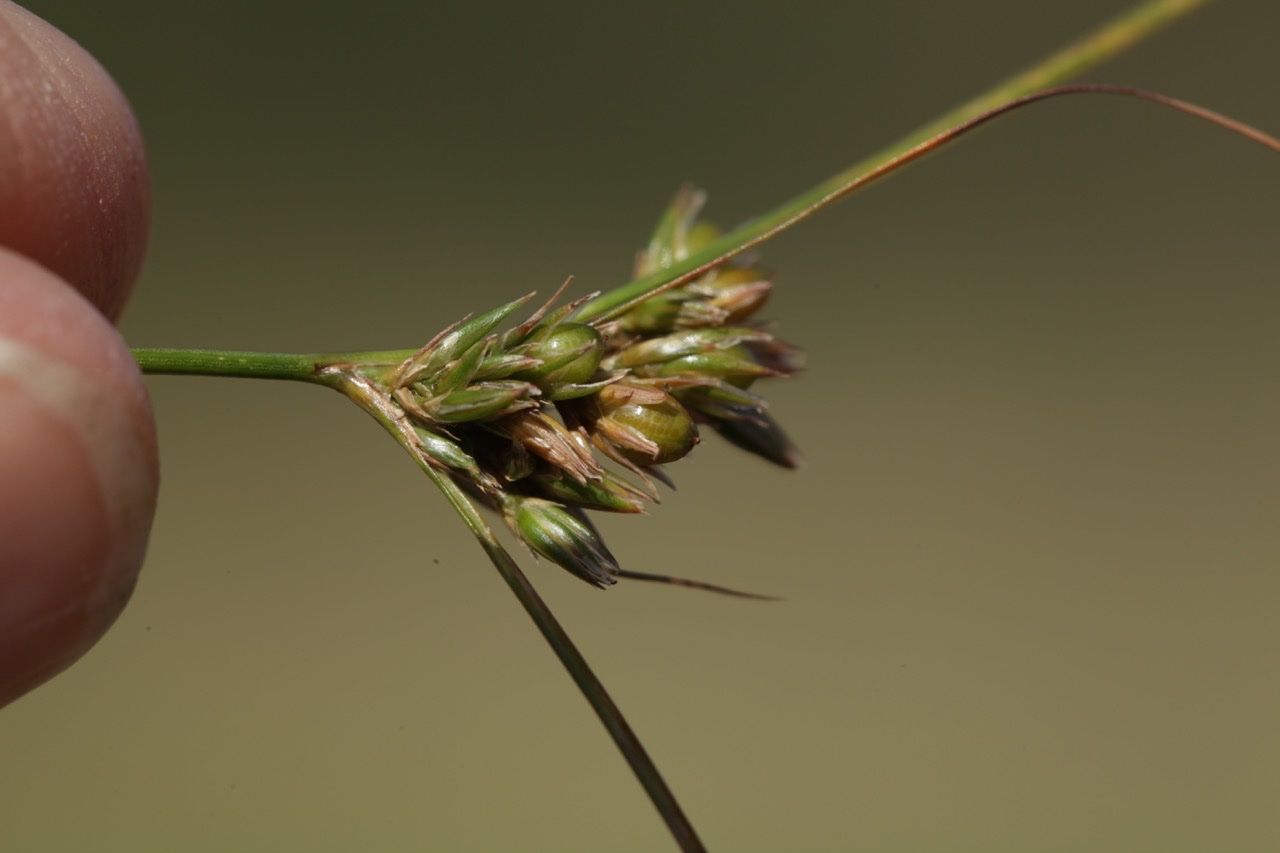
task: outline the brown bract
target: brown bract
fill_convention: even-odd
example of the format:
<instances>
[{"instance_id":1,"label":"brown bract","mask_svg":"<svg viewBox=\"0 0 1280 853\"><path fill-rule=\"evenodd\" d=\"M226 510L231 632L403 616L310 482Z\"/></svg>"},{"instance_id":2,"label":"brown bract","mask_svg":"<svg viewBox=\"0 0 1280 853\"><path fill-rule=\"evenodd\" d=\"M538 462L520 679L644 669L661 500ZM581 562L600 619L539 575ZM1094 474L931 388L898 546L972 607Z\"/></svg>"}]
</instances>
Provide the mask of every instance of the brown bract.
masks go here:
<instances>
[{"instance_id":1,"label":"brown bract","mask_svg":"<svg viewBox=\"0 0 1280 853\"><path fill-rule=\"evenodd\" d=\"M0 161L0 243L36 261L76 287L111 320L118 320L139 273L146 247L150 216L150 186L142 138L127 102L105 70L72 39L8 0L0 0Z\"/></svg>"}]
</instances>

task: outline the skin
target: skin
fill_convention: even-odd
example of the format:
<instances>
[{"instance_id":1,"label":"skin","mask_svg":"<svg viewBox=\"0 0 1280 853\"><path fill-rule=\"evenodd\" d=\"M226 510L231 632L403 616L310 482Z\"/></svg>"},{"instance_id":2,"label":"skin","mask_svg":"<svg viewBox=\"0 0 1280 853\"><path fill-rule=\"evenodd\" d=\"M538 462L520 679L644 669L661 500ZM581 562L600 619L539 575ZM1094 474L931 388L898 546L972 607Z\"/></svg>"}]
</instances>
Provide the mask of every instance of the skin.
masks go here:
<instances>
[{"instance_id":1,"label":"skin","mask_svg":"<svg viewBox=\"0 0 1280 853\"><path fill-rule=\"evenodd\" d=\"M150 211L149 180L142 140L128 104L102 67L70 38L7 0L0 0L0 207L0 707L65 670L97 642L116 619L134 589L155 509L158 472L154 422L142 377L112 323L120 315L136 281L146 247Z\"/></svg>"}]
</instances>

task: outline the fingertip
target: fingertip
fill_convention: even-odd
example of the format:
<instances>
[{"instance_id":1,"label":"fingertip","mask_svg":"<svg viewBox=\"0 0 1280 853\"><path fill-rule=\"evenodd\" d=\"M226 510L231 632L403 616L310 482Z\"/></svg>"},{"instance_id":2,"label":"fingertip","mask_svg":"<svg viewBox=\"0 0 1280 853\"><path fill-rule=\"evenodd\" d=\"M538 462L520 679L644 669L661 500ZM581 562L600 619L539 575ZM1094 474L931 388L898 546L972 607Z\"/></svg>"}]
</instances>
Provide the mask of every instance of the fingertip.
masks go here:
<instances>
[{"instance_id":1,"label":"fingertip","mask_svg":"<svg viewBox=\"0 0 1280 853\"><path fill-rule=\"evenodd\" d=\"M0 706L67 668L96 642L120 614L135 585L155 509L158 469L154 425L141 375L116 331L87 301L49 272L27 259L0 248Z\"/></svg>"},{"instance_id":2,"label":"fingertip","mask_svg":"<svg viewBox=\"0 0 1280 853\"><path fill-rule=\"evenodd\" d=\"M0 243L39 262L79 290L110 319L118 319L138 277L146 249L150 220L150 182L142 136L126 99L102 66L70 37L8 0L0 0L0 151Z\"/></svg>"}]
</instances>

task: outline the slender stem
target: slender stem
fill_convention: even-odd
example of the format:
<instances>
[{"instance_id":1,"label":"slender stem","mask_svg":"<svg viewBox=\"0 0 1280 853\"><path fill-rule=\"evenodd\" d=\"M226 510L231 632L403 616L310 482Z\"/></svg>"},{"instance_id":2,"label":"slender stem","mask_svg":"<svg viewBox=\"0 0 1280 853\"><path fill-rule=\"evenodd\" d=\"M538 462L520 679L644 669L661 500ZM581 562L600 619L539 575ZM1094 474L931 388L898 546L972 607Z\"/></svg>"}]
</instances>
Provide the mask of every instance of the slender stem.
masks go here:
<instances>
[{"instance_id":1,"label":"slender stem","mask_svg":"<svg viewBox=\"0 0 1280 853\"><path fill-rule=\"evenodd\" d=\"M136 348L132 352L144 373L159 374L204 375L316 382L319 368L324 362L325 357L313 354L293 354L193 349Z\"/></svg>"},{"instance_id":2,"label":"slender stem","mask_svg":"<svg viewBox=\"0 0 1280 853\"><path fill-rule=\"evenodd\" d=\"M404 448L443 493L476 538L600 719L656 808L683 852L698 853L705 848L671 790L619 708L549 608L460 487L445 473L431 465L415 447L411 425L364 375L345 369L326 370L326 383L338 388L378 421Z\"/></svg>"},{"instance_id":3,"label":"slender stem","mask_svg":"<svg viewBox=\"0 0 1280 853\"><path fill-rule=\"evenodd\" d=\"M858 179L924 142L1001 105L1081 73L1123 51L1162 26L1204 4L1210 0L1152 0L1133 9L1040 63L999 83L981 95L921 127L770 212L748 222L677 263L608 292L585 304L578 312L577 320L599 322L619 315L655 293L679 286L727 259L765 241L843 197L864 182Z\"/></svg>"},{"instance_id":4,"label":"slender stem","mask_svg":"<svg viewBox=\"0 0 1280 853\"><path fill-rule=\"evenodd\" d=\"M491 560L596 713L659 813L680 849L689 853L706 850L669 786L617 705L523 572L502 546L458 487L445 474L429 470L429 474L478 538Z\"/></svg>"},{"instance_id":5,"label":"slender stem","mask_svg":"<svg viewBox=\"0 0 1280 853\"><path fill-rule=\"evenodd\" d=\"M330 385L323 375L325 368L339 364L357 365L366 370L394 367L413 354L415 349L363 352L298 354L204 349L157 348L132 348L131 352L144 373L158 375L197 375L302 381Z\"/></svg>"},{"instance_id":6,"label":"slender stem","mask_svg":"<svg viewBox=\"0 0 1280 853\"><path fill-rule=\"evenodd\" d=\"M862 172L852 175L845 182L793 214L781 225L745 238L746 242L735 246L719 256L646 291L640 296L609 309L594 317L597 324L622 314L635 304L695 278L738 252L771 238L781 231L865 186L896 171L953 140L1007 113L1034 103L1062 96L1084 94L1101 94L1123 96L1149 101L1214 124L1280 153L1280 140L1256 128L1194 104L1156 93L1130 87L1105 84L1068 84L1038 91L1003 103L925 139ZM674 271L666 269L668 276Z\"/></svg>"}]
</instances>

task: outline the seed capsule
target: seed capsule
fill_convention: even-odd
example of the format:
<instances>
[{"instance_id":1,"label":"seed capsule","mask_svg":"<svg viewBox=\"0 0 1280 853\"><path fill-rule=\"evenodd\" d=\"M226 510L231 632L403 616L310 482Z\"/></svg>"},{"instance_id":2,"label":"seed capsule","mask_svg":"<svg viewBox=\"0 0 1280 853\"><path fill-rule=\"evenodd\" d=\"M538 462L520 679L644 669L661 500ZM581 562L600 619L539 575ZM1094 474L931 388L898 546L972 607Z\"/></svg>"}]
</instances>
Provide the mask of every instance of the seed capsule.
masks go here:
<instances>
[{"instance_id":1,"label":"seed capsule","mask_svg":"<svg viewBox=\"0 0 1280 853\"><path fill-rule=\"evenodd\" d=\"M660 389L623 383L618 383L604 387L594 398L597 416L593 425L593 431L608 441L619 454L629 461L641 465L663 464L677 460L687 454L699 440L696 426L687 411L671 395Z\"/></svg>"},{"instance_id":2,"label":"seed capsule","mask_svg":"<svg viewBox=\"0 0 1280 853\"><path fill-rule=\"evenodd\" d=\"M593 326L577 323L563 323L532 345L525 355L541 360L541 366L516 373L517 377L534 383L545 389L555 385L587 383L598 368L604 349L604 339Z\"/></svg>"}]
</instances>

